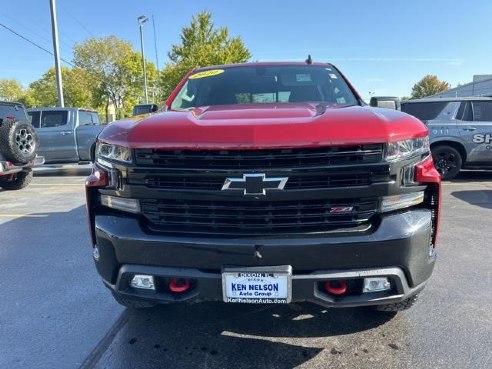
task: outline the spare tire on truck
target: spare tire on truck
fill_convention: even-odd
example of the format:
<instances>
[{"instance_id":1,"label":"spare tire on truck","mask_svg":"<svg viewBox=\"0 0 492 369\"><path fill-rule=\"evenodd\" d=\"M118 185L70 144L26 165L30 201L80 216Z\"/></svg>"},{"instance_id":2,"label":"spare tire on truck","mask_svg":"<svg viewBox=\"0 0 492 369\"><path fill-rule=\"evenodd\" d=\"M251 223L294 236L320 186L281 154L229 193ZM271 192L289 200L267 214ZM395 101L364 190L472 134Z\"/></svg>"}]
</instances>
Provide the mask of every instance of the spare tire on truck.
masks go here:
<instances>
[{"instance_id":1,"label":"spare tire on truck","mask_svg":"<svg viewBox=\"0 0 492 369\"><path fill-rule=\"evenodd\" d=\"M6 159L14 163L20 163L24 164L34 159L39 145L39 140L35 131L31 124L26 122L12 121L2 122L0 129L0 151Z\"/></svg>"}]
</instances>

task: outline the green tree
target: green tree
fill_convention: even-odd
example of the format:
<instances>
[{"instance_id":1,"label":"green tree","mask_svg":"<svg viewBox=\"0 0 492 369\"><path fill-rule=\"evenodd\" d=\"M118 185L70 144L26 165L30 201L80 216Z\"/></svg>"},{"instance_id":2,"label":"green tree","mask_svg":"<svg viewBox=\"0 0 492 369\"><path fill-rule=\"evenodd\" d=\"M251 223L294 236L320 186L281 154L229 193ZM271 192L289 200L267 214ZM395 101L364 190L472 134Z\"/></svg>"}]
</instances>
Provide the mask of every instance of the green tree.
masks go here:
<instances>
[{"instance_id":1,"label":"green tree","mask_svg":"<svg viewBox=\"0 0 492 369\"><path fill-rule=\"evenodd\" d=\"M215 28L211 13L204 11L193 17L190 26L182 28L181 39L181 44L176 45L172 45L171 51L168 54L170 61L163 70L161 77L161 85L163 89L163 94L166 98L177 85L187 72L196 67L200 67L221 64L244 62L248 60L251 56L250 52L243 43L240 37L229 37L229 30L225 27Z\"/></svg>"},{"instance_id":2,"label":"green tree","mask_svg":"<svg viewBox=\"0 0 492 369\"><path fill-rule=\"evenodd\" d=\"M77 107L93 107L94 100L92 96L90 76L85 70L78 68L73 69L62 67L63 94L66 106ZM55 106L57 102L57 92L55 72L54 68L51 68L38 80L31 83L28 92L24 98L26 106Z\"/></svg>"},{"instance_id":3,"label":"green tree","mask_svg":"<svg viewBox=\"0 0 492 369\"><path fill-rule=\"evenodd\" d=\"M139 101L143 95L143 88L142 65L140 54L134 50L131 44L114 36L99 38L92 38L74 46L74 64L78 67L84 69L88 74L95 106L104 106L108 115L109 103L113 105L119 118L130 114L133 104ZM147 79L150 86L157 78L157 72L153 63L147 62Z\"/></svg>"},{"instance_id":4,"label":"green tree","mask_svg":"<svg viewBox=\"0 0 492 369\"><path fill-rule=\"evenodd\" d=\"M7 101L21 101L21 100L25 93L24 89L20 82L14 79L0 79L0 100Z\"/></svg>"},{"instance_id":5,"label":"green tree","mask_svg":"<svg viewBox=\"0 0 492 369\"><path fill-rule=\"evenodd\" d=\"M451 87L448 82L441 81L434 75L427 75L424 77L413 86L412 91L412 95L411 93L412 98L420 98L433 95L447 90Z\"/></svg>"}]
</instances>

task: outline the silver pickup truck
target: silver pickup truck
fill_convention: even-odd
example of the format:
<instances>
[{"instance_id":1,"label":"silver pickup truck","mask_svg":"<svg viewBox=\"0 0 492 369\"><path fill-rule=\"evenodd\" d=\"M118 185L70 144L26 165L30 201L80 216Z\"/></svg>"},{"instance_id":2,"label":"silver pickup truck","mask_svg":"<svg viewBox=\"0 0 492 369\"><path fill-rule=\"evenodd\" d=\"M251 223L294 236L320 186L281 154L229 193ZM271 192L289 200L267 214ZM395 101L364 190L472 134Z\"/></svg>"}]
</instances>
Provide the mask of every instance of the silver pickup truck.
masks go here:
<instances>
[{"instance_id":1,"label":"silver pickup truck","mask_svg":"<svg viewBox=\"0 0 492 369\"><path fill-rule=\"evenodd\" d=\"M104 127L100 122L97 111L77 108L34 108L27 111L31 119L32 124L36 130L40 141L39 154L45 157L45 162L49 164L66 163L76 163L90 161L91 155L91 151L94 150L96 137Z\"/></svg>"}]
</instances>

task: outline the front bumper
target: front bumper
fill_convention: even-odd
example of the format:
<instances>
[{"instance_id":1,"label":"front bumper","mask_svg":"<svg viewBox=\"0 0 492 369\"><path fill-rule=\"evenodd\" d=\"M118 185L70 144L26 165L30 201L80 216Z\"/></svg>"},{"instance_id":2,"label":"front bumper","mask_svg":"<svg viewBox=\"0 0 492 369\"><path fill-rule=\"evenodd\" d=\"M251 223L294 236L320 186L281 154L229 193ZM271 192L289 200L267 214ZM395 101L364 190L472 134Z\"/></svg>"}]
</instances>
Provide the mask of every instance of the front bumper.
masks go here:
<instances>
[{"instance_id":1,"label":"front bumper","mask_svg":"<svg viewBox=\"0 0 492 369\"><path fill-rule=\"evenodd\" d=\"M431 211L423 208L383 216L376 230L369 234L351 236L339 235L308 234L270 238L215 238L181 237L151 234L144 231L137 220L131 217L111 215L95 215L95 223L97 251L96 266L107 287L127 297L155 302L187 302L223 300L221 272L225 266L246 267L288 265L292 267L292 302L309 301L331 307L359 306L398 302L420 292L433 271L435 254L430 252L431 226ZM388 277L392 286L390 290L376 293L353 293L346 296L332 296L319 287L323 281L343 279L357 283L364 278L372 276ZM161 283L169 278L184 278L193 280L192 288L183 294L171 293L163 287L152 291L131 288L129 282L134 274L151 274Z\"/></svg>"}]
</instances>

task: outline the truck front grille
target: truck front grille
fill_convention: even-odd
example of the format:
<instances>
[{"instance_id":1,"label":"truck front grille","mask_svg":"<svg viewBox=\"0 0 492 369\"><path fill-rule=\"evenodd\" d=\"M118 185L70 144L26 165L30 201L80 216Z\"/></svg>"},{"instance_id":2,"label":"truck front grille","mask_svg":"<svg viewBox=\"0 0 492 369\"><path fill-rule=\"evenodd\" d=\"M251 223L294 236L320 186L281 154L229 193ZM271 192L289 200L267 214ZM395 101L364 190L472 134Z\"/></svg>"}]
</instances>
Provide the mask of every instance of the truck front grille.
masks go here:
<instances>
[{"instance_id":1,"label":"truck front grille","mask_svg":"<svg viewBox=\"0 0 492 369\"><path fill-rule=\"evenodd\" d=\"M387 182L391 180L388 166L381 166L377 168L369 168L350 171L326 172L321 171L316 173L295 173L287 174L288 180L284 190L313 189L321 189L339 187L367 186L373 183ZM224 183L225 179L232 176L241 177L242 173L238 174L226 173L206 173L184 174L177 175L173 172L158 170L149 171L147 170L134 169L130 172L129 179L129 184L144 185L150 188L180 190L190 190L219 191Z\"/></svg>"},{"instance_id":2,"label":"truck front grille","mask_svg":"<svg viewBox=\"0 0 492 369\"><path fill-rule=\"evenodd\" d=\"M263 170L273 168L312 167L335 165L366 164L382 162L383 154L383 144L368 144L364 145L344 146L337 146L318 148L270 149L258 150L169 150L135 149L135 158L137 166L195 169L220 169L239 170L248 169Z\"/></svg>"},{"instance_id":3,"label":"truck front grille","mask_svg":"<svg viewBox=\"0 0 492 369\"><path fill-rule=\"evenodd\" d=\"M326 232L349 227L355 227L367 222L377 211L379 201L373 198L351 198L353 199L282 201L263 201L259 202L233 201L214 201L163 199L141 199L141 210L147 222L147 226L152 230L174 233L226 234L241 235L272 234L307 232Z\"/></svg>"}]
</instances>

